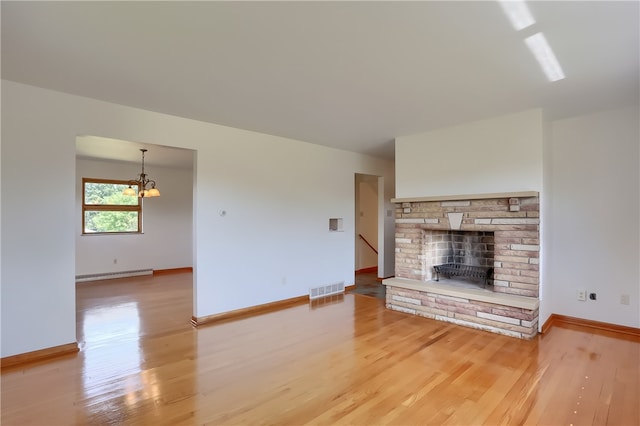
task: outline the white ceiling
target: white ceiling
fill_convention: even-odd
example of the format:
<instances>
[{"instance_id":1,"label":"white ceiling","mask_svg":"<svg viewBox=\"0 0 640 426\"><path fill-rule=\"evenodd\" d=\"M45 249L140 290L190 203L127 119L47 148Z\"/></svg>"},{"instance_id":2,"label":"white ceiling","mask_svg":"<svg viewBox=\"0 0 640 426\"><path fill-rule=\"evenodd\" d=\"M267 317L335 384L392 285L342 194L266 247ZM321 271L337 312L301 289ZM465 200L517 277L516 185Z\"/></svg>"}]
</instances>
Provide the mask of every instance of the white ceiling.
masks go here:
<instances>
[{"instance_id":1,"label":"white ceiling","mask_svg":"<svg viewBox=\"0 0 640 426\"><path fill-rule=\"evenodd\" d=\"M96 158L122 162L134 162L140 164L142 160L142 154L139 149L146 149L149 151L145 153L145 165L150 165L175 168L192 169L194 162L194 151L190 150L121 140L92 136L83 135L76 138L76 156L81 158L95 159Z\"/></svg>"},{"instance_id":2,"label":"white ceiling","mask_svg":"<svg viewBox=\"0 0 640 426\"><path fill-rule=\"evenodd\" d=\"M496 1L362 2L2 2L2 78L46 88L160 112L307 141L393 159L395 137L542 106L553 119L639 102L639 2L600 1L528 2L536 24L519 32L514 30ZM522 40L540 30L544 33L566 74L565 80L549 83Z\"/></svg>"}]
</instances>

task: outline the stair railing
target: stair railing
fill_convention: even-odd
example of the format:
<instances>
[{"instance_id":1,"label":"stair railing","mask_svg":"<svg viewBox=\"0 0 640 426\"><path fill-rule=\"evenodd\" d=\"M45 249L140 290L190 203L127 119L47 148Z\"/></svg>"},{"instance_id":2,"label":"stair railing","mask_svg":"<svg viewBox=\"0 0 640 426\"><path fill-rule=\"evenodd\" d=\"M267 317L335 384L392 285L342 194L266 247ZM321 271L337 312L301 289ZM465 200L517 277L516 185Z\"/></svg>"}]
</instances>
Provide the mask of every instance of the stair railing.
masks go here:
<instances>
[{"instance_id":1,"label":"stair railing","mask_svg":"<svg viewBox=\"0 0 640 426\"><path fill-rule=\"evenodd\" d=\"M377 254L378 254L378 250L369 243L365 237L361 234L359 234L359 236L373 251Z\"/></svg>"}]
</instances>

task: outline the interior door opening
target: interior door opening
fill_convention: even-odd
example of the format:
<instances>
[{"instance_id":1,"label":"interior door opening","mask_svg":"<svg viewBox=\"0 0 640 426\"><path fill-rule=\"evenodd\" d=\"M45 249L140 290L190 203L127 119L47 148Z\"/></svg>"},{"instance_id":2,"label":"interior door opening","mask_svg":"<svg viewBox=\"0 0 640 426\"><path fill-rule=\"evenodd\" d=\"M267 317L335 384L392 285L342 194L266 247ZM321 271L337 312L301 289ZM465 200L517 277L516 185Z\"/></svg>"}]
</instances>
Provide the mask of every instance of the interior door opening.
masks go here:
<instances>
[{"instance_id":1,"label":"interior door opening","mask_svg":"<svg viewBox=\"0 0 640 426\"><path fill-rule=\"evenodd\" d=\"M355 273L377 273L379 269L379 244L380 240L379 235L379 205L378 176L355 174L355 181L356 209L355 216Z\"/></svg>"}]
</instances>

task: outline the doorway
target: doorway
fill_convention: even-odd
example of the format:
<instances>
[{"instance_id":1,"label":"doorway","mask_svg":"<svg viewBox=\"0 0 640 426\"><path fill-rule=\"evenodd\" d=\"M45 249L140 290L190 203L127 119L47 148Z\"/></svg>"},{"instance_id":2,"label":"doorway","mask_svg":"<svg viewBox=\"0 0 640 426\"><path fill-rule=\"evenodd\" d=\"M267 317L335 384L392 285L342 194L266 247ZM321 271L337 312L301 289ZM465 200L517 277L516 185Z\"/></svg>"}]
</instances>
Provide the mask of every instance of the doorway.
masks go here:
<instances>
[{"instance_id":1,"label":"doorway","mask_svg":"<svg viewBox=\"0 0 640 426\"><path fill-rule=\"evenodd\" d=\"M378 278L382 272L381 263L380 244L383 240L380 236L380 209L381 203L380 196L380 178L373 175L355 174L355 263L354 267L355 277L356 293L377 297L384 297L384 288Z\"/></svg>"},{"instance_id":2,"label":"doorway","mask_svg":"<svg viewBox=\"0 0 640 426\"><path fill-rule=\"evenodd\" d=\"M355 236L356 240L355 249L355 271L360 273L365 272L377 272L378 268L378 240L378 176L355 174L356 213L355 224Z\"/></svg>"},{"instance_id":3,"label":"doorway","mask_svg":"<svg viewBox=\"0 0 640 426\"><path fill-rule=\"evenodd\" d=\"M137 287L140 283L163 282L172 278L161 278L156 275L180 277L192 282L188 295L195 294L195 284L192 272L195 256L193 244L194 236L195 166L197 154L194 150L91 136L77 136L76 141L76 219L75 245L76 255L75 275L85 295L92 285L110 285L112 289L120 288L119 309L115 308L109 294L96 293L102 296L91 301L93 310L98 310L104 319L107 311L111 312L112 324L100 324L105 327L119 325L118 321L124 321L135 329L141 308L135 300ZM156 183L161 196L143 200L141 232L128 234L108 231L101 231L94 234L83 232L82 208L83 202L83 178L110 180L122 180L135 179L142 167L140 153L142 148L150 150L145 159L146 171ZM166 321L187 321L193 311L194 297L190 295L189 306L190 312L186 317L164 319ZM79 343L87 330L77 329ZM166 296L159 291L162 286L154 284L160 298ZM116 286L123 281L130 286L131 294L127 295L128 285ZM90 327L95 321L83 322L83 327ZM79 287L76 287L76 298L78 303Z\"/></svg>"},{"instance_id":4,"label":"doorway","mask_svg":"<svg viewBox=\"0 0 640 426\"><path fill-rule=\"evenodd\" d=\"M142 275L142 272L193 267L193 197L195 152L191 150L91 136L77 136L76 141L76 218L78 225L75 232L76 248L76 276L96 279L119 278L129 275ZM141 168L141 148L149 149L145 159L147 173L157 184L162 196L144 199L142 209L142 225L139 233L124 234L107 230L99 230L94 234L82 230L83 178L117 180L135 179Z\"/></svg>"}]
</instances>

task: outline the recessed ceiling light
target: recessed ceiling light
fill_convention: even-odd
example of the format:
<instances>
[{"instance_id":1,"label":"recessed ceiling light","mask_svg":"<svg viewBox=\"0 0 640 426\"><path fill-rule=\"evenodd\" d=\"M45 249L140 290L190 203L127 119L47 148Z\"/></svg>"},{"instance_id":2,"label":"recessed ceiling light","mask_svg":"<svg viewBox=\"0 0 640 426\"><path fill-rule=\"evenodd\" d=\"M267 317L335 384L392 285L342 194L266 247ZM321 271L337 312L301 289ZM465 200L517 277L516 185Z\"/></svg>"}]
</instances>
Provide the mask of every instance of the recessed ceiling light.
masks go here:
<instances>
[{"instance_id":1,"label":"recessed ceiling light","mask_svg":"<svg viewBox=\"0 0 640 426\"><path fill-rule=\"evenodd\" d=\"M525 42L538 62L549 81L557 81L565 78L565 75L553 51L547 41L545 36L541 33L538 33L526 38Z\"/></svg>"},{"instance_id":2,"label":"recessed ceiling light","mask_svg":"<svg viewBox=\"0 0 640 426\"><path fill-rule=\"evenodd\" d=\"M525 1L521 0L498 0L501 7L516 31L519 31L532 25L536 22L531 14Z\"/></svg>"}]
</instances>

